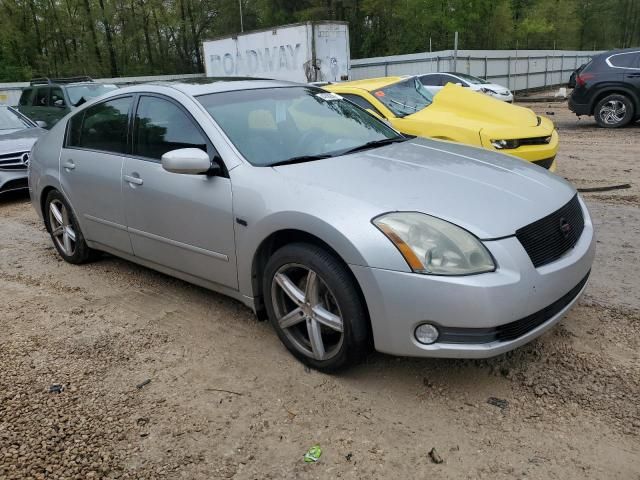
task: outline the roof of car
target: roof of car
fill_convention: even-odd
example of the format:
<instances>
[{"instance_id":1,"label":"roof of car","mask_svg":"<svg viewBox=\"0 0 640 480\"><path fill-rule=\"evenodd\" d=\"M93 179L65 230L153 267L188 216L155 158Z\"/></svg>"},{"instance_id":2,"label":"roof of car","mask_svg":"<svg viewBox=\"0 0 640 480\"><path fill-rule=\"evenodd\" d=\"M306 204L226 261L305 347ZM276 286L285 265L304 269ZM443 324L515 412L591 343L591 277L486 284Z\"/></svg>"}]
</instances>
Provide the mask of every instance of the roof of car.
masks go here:
<instances>
[{"instance_id":1,"label":"roof of car","mask_svg":"<svg viewBox=\"0 0 640 480\"><path fill-rule=\"evenodd\" d=\"M166 82L158 82L153 84L168 86L175 88L189 95L195 96L230 91L270 88L298 86L302 86L306 84L286 81L240 77L225 77L215 78L200 78L196 79Z\"/></svg>"},{"instance_id":2,"label":"roof of car","mask_svg":"<svg viewBox=\"0 0 640 480\"><path fill-rule=\"evenodd\" d=\"M621 49L612 50L604 52L594 55L593 59L605 59L613 55L625 53L640 52L640 46L636 47Z\"/></svg>"},{"instance_id":3,"label":"roof of car","mask_svg":"<svg viewBox=\"0 0 640 480\"><path fill-rule=\"evenodd\" d=\"M358 80L346 82L342 82L329 86L329 90L332 87L338 88L343 87L352 87L364 89L370 91L376 90L400 81L408 77L396 76L390 76L388 77L381 77L369 79L362 80Z\"/></svg>"}]
</instances>

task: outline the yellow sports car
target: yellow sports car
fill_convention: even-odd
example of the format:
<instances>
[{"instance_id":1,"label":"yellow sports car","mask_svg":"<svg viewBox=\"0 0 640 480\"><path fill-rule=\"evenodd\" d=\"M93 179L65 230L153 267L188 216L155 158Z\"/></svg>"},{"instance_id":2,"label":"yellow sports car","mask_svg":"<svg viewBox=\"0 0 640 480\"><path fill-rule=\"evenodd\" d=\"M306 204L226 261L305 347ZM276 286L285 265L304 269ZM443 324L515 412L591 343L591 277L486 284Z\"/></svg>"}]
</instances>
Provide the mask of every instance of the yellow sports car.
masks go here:
<instances>
[{"instance_id":1,"label":"yellow sports car","mask_svg":"<svg viewBox=\"0 0 640 480\"><path fill-rule=\"evenodd\" d=\"M459 142L513 155L537 164L552 171L556 169L555 159L559 141L553 122L547 118L538 116L530 109L511 105L451 83L433 96L415 77L383 77L328 85L322 88L338 94L364 108L371 113L389 121L394 128L403 133Z\"/></svg>"}]
</instances>

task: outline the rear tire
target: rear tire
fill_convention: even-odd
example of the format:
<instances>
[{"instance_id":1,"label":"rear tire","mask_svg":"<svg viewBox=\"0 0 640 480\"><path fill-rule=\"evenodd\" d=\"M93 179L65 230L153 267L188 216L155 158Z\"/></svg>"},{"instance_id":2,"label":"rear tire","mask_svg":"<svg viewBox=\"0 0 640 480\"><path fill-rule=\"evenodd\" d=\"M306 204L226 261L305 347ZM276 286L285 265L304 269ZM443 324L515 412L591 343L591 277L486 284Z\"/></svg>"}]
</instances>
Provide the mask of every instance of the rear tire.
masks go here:
<instances>
[{"instance_id":1,"label":"rear tire","mask_svg":"<svg viewBox=\"0 0 640 480\"><path fill-rule=\"evenodd\" d=\"M43 213L46 227L51 236L54 246L60 255L66 262L74 264L83 264L96 258L98 253L87 245L76 218L70 206L64 196L58 190L52 190L47 196L45 203L45 208Z\"/></svg>"},{"instance_id":2,"label":"rear tire","mask_svg":"<svg viewBox=\"0 0 640 480\"><path fill-rule=\"evenodd\" d=\"M264 302L269 318L279 337L290 352L304 364L324 372L331 372L355 365L365 357L369 348L369 325L366 311L353 278L344 263L325 250L312 244L294 243L283 247L275 252L267 262L263 279Z\"/></svg>"},{"instance_id":3,"label":"rear tire","mask_svg":"<svg viewBox=\"0 0 640 480\"><path fill-rule=\"evenodd\" d=\"M594 112L595 119L598 125L604 128L618 128L623 127L630 123L635 118L635 111L633 103L627 96L620 94L611 94L601 99L596 105Z\"/></svg>"}]
</instances>

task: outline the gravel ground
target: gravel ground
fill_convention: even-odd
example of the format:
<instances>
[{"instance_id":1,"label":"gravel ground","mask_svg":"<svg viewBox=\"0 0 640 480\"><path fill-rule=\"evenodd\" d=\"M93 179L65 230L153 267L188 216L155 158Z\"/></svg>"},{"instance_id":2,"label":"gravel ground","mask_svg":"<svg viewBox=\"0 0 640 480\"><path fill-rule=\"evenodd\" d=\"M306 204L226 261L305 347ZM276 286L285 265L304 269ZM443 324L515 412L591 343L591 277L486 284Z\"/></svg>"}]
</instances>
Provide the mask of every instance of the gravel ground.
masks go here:
<instances>
[{"instance_id":1,"label":"gravel ground","mask_svg":"<svg viewBox=\"0 0 640 480\"><path fill-rule=\"evenodd\" d=\"M558 172L582 188L630 183L631 189L585 195L598 229L598 254L586 295L559 326L538 340L511 353L486 361L406 359L372 354L364 364L342 375L329 376L306 370L286 352L267 323L257 321L247 309L233 300L112 257L79 267L61 262L24 194L0 197L0 479L96 478L177 479L332 478L545 479L640 479L640 289L638 252L640 248L640 125L613 132L596 128L591 119L577 120L562 103L530 105L540 113L552 112L562 138ZM324 452L318 464L304 464L302 454L313 444L320 444ZM444 462L437 465L429 454L433 447Z\"/></svg>"}]
</instances>

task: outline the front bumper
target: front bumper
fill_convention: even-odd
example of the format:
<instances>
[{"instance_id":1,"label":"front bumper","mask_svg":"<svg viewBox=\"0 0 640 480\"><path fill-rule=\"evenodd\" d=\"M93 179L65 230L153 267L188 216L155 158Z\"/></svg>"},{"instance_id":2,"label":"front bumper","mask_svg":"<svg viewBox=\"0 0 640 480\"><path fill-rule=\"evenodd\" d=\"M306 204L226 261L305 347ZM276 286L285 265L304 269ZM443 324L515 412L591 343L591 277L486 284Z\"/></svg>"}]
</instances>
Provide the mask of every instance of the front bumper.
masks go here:
<instances>
[{"instance_id":1,"label":"front bumper","mask_svg":"<svg viewBox=\"0 0 640 480\"><path fill-rule=\"evenodd\" d=\"M28 188L27 171L26 169L24 170L0 170L0 193L4 193L12 191L23 190Z\"/></svg>"},{"instance_id":2,"label":"front bumper","mask_svg":"<svg viewBox=\"0 0 640 480\"><path fill-rule=\"evenodd\" d=\"M489 93L487 94L494 98L509 103L513 103L514 99L513 95L510 91L508 94L497 93L493 94Z\"/></svg>"},{"instance_id":3,"label":"front bumper","mask_svg":"<svg viewBox=\"0 0 640 480\"><path fill-rule=\"evenodd\" d=\"M536 269L516 237L484 242L497 261L498 267L495 272L459 277L431 276L351 265L352 270L362 289L368 306L376 350L386 353L404 356L466 358L484 358L494 356L516 348L536 338L557 323L578 299L586 285L580 285L590 271L595 252L595 241L592 223L582 201L585 218L585 226L581 237L572 250L556 261ZM551 312L552 316L516 338L505 341L450 343L439 341L431 345L420 344L414 337L414 330L419 324L427 322L444 329L484 332L533 315L551 306L567 295L574 296L562 302L561 308Z\"/></svg>"},{"instance_id":4,"label":"front bumper","mask_svg":"<svg viewBox=\"0 0 640 480\"><path fill-rule=\"evenodd\" d=\"M549 143L533 145L522 145L514 149L496 149L491 143L490 135L483 132L481 136L482 146L486 149L497 152L514 156L530 162L544 162L550 159L555 159L559 147L559 135L554 128L550 133L551 139ZM557 169L555 160L551 164L548 169L553 172ZM544 137L549 135L549 130L541 131L537 136Z\"/></svg>"}]
</instances>

